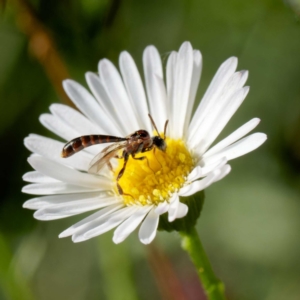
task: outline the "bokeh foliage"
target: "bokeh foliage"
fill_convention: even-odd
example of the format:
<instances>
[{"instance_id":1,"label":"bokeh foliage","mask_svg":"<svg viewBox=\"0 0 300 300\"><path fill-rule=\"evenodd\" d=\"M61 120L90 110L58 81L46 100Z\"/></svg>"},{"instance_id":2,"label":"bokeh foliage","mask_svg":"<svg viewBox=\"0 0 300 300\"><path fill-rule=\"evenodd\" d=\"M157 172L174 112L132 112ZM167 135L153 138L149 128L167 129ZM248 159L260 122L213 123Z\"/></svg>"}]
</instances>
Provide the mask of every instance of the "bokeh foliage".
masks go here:
<instances>
[{"instance_id":1,"label":"bokeh foliage","mask_svg":"<svg viewBox=\"0 0 300 300\"><path fill-rule=\"evenodd\" d=\"M22 6L26 6L53 41L57 52L70 77L84 84L84 71L96 71L99 58L107 57L117 64L120 51L127 50L132 54L141 71L142 50L150 43L157 46L165 62L170 51L177 49L183 41L189 40L195 48L200 49L204 58L204 65L198 97L198 102L219 65L228 57L234 55L239 57L239 69L249 69L251 91L243 105L225 129L224 136L254 116L263 119L257 130L268 134L268 142L255 152L231 162L233 169L230 175L207 190L205 204L198 227L216 272L225 283L229 299L297 300L300 294L300 241L299 237L300 221L300 54L300 4L298 0L209 1L189 0L142 1L136 0L82 0L78 1L42 0L9 0L1 2L0 25L0 125L1 143L0 254L0 299L113 299L152 299L160 297L159 284L151 272L151 261L147 260L147 247L140 245L135 234L118 247L111 242L111 233L75 246L69 239L59 240L56 235L81 217L46 223L34 220L31 212L22 209L22 203L31 196L21 194L22 174L31 169L25 160L30 153L23 147L23 138L30 133L50 135L38 122L38 116L47 111L51 103L65 100L54 79L65 73L50 65L46 71L47 62L36 56L36 41L28 30L30 23L22 14ZM190 299L199 299L199 286L195 279L195 273L187 257L180 249L178 235L159 232L157 240L171 260L183 287Z\"/></svg>"}]
</instances>

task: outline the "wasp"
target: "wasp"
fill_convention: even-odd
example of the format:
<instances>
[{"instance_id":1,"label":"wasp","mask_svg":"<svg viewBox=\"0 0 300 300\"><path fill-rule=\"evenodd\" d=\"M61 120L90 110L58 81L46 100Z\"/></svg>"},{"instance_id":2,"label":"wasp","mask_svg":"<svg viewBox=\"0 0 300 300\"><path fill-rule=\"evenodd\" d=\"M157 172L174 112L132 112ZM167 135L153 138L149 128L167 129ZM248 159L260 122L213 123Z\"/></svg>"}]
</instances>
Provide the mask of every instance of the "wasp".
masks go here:
<instances>
[{"instance_id":1,"label":"wasp","mask_svg":"<svg viewBox=\"0 0 300 300\"><path fill-rule=\"evenodd\" d=\"M146 156L136 157L136 154L146 152L151 150L155 151L156 148L164 152L166 151L167 145L165 140L168 120L165 122L164 131L164 137L161 137L153 119L149 113L148 115L151 122L158 135L152 136L146 130L140 129L125 137L119 137L107 135L87 135L78 137L66 143L62 150L61 157L66 158L71 156L87 147L98 144L113 143L104 149L94 157L90 164L88 172L91 173L98 173L106 164L112 171L112 166L110 162L112 158L124 159L123 167L118 174L116 180L117 188L120 195L130 195L124 193L122 188L119 183L120 178L122 177L125 171L128 160L130 156L136 160L143 160L148 158ZM121 155L118 154L123 150ZM147 162L149 167L148 160Z\"/></svg>"}]
</instances>

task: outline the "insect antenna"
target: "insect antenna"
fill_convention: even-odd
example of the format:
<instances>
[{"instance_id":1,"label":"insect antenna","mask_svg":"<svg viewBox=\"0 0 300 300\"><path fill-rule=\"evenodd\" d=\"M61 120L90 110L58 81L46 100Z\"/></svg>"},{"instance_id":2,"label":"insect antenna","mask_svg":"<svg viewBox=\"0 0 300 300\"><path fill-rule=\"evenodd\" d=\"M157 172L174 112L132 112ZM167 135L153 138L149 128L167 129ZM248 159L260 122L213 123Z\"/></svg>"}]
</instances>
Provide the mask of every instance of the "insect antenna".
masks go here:
<instances>
[{"instance_id":1,"label":"insect antenna","mask_svg":"<svg viewBox=\"0 0 300 300\"><path fill-rule=\"evenodd\" d=\"M155 123L151 115L149 113L148 115L149 117L151 122L159 137L161 137Z\"/></svg>"},{"instance_id":2,"label":"insect antenna","mask_svg":"<svg viewBox=\"0 0 300 300\"><path fill-rule=\"evenodd\" d=\"M166 120L164 128L164 141L166 138L166 133L167 127L169 120Z\"/></svg>"}]
</instances>

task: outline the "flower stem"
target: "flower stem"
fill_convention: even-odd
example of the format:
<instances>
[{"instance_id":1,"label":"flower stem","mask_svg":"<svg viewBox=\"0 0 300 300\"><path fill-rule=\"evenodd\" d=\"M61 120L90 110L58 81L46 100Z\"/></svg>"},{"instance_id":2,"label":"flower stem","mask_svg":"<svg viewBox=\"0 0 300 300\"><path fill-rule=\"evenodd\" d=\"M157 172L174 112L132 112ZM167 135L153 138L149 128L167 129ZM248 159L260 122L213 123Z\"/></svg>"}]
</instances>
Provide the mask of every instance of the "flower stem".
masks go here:
<instances>
[{"instance_id":1,"label":"flower stem","mask_svg":"<svg viewBox=\"0 0 300 300\"><path fill-rule=\"evenodd\" d=\"M199 237L195 228L194 227L188 231L182 231L180 232L182 239L182 248L187 251L191 259L197 270L198 275L202 284L204 290L209 300L225 300L224 288L224 284L216 277L213 271L210 263L201 242Z\"/></svg>"}]
</instances>

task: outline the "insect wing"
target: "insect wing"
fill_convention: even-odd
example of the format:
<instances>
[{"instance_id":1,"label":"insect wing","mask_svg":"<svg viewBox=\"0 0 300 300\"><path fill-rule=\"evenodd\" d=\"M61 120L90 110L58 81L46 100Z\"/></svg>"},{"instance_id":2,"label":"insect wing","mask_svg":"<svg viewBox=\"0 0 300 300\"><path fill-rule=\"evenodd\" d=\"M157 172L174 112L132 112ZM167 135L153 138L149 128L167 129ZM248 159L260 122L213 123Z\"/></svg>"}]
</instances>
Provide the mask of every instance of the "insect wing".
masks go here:
<instances>
[{"instance_id":1,"label":"insect wing","mask_svg":"<svg viewBox=\"0 0 300 300\"><path fill-rule=\"evenodd\" d=\"M120 148L118 147L122 144L120 143L116 143L112 144L108 146L101 150L101 152L96 155L91 161L89 165L90 167L93 166L93 165L107 154L112 151L116 148ZM122 146L125 147L125 146L126 145Z\"/></svg>"},{"instance_id":2,"label":"insect wing","mask_svg":"<svg viewBox=\"0 0 300 300\"><path fill-rule=\"evenodd\" d=\"M124 142L126 143L120 143L111 145L102 150L101 152L94 157L90 163L90 166L88 170L89 173L97 174L105 165L109 163L109 161L117 155L119 150L123 149L126 145L128 143Z\"/></svg>"}]
</instances>

